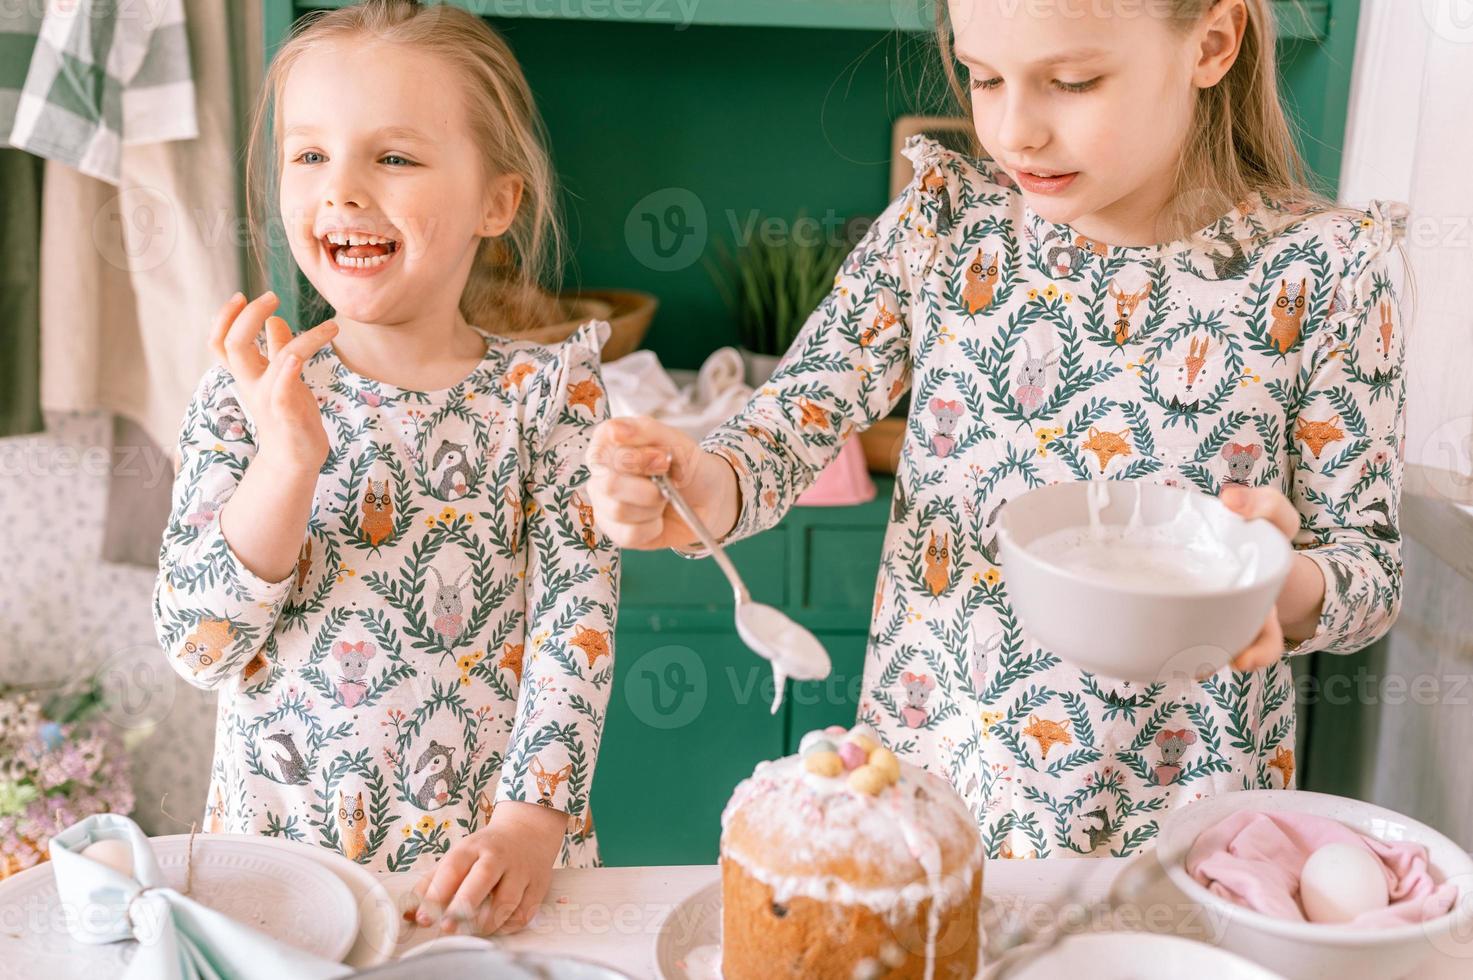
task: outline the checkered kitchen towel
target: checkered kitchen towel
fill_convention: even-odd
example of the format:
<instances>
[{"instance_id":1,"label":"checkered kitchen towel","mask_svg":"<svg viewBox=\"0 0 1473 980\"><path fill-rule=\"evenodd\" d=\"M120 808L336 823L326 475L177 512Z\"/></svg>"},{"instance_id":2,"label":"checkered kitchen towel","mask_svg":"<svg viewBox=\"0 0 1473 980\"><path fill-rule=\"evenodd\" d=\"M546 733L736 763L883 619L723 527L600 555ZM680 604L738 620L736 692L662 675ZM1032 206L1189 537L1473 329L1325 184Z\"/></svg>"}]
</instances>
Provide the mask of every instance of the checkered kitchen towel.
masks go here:
<instances>
[{"instance_id":1,"label":"checkered kitchen towel","mask_svg":"<svg viewBox=\"0 0 1473 980\"><path fill-rule=\"evenodd\" d=\"M121 146L198 137L194 88L182 0L11 0L0 3L0 145L10 145L74 167L84 173L118 185Z\"/></svg>"}]
</instances>

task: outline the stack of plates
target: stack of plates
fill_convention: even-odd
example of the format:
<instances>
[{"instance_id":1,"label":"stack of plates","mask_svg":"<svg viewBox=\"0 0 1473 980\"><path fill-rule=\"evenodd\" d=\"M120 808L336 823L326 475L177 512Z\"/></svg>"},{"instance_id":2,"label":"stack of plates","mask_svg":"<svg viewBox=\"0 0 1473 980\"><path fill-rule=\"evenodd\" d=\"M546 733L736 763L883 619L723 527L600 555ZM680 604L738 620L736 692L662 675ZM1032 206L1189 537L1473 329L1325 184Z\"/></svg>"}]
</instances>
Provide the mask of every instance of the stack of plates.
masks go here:
<instances>
[{"instance_id":1,"label":"stack of plates","mask_svg":"<svg viewBox=\"0 0 1473 980\"><path fill-rule=\"evenodd\" d=\"M324 848L276 838L214 833L195 835L190 898L299 949L361 969L385 962L397 950L399 918L393 898L371 872ZM90 980L123 972L136 944L83 945L72 940L67 927L69 913L59 900L52 866L48 861L0 882L0 962L24 965L22 975L59 980ZM168 886L183 891L190 835L174 835L150 839Z\"/></svg>"}]
</instances>

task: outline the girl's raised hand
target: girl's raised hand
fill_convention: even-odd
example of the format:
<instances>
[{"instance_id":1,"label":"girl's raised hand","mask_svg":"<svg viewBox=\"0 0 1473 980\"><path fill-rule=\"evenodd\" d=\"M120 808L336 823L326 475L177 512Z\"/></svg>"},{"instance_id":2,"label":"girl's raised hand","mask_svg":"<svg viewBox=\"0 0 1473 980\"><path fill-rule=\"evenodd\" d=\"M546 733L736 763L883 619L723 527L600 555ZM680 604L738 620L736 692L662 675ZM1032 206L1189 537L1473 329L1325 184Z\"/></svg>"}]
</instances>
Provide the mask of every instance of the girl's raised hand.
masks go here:
<instances>
[{"instance_id":1,"label":"girl's raised hand","mask_svg":"<svg viewBox=\"0 0 1473 980\"><path fill-rule=\"evenodd\" d=\"M258 452L284 464L317 470L325 460L330 448L317 401L299 373L303 364L338 333L337 323L330 319L294 338L284 319L269 315L279 305L277 296L268 291L247 303L243 294L237 293L222 306L211 332L210 345L218 360L232 374L244 408L255 425ZM267 340L267 356L262 357L256 341L264 328Z\"/></svg>"},{"instance_id":2,"label":"girl's raised hand","mask_svg":"<svg viewBox=\"0 0 1473 980\"><path fill-rule=\"evenodd\" d=\"M739 502L735 474L725 459L703 451L691 436L648 417L622 417L605 421L594 428L586 458L590 476L586 486L597 524L614 543L622 547L646 550L697 545L697 537L666 500L649 476L664 473L718 540L735 524Z\"/></svg>"},{"instance_id":3,"label":"girl's raised hand","mask_svg":"<svg viewBox=\"0 0 1473 980\"><path fill-rule=\"evenodd\" d=\"M1238 653L1232 662L1233 669L1239 671L1254 671L1275 663L1286 654L1286 635L1280 615L1280 606L1297 609L1312 601L1316 611L1313 618L1318 618L1319 597L1300 597L1305 588L1298 584L1301 577L1291 574L1277 603L1270 611L1258 634L1249 646ZM1299 514L1292 501L1276 488L1266 486L1254 487L1227 485L1222 488L1219 498L1224 505L1246 519L1265 518L1292 543L1300 525ZM1322 577L1310 560L1296 553L1294 562L1310 566L1306 577L1318 581Z\"/></svg>"}]
</instances>

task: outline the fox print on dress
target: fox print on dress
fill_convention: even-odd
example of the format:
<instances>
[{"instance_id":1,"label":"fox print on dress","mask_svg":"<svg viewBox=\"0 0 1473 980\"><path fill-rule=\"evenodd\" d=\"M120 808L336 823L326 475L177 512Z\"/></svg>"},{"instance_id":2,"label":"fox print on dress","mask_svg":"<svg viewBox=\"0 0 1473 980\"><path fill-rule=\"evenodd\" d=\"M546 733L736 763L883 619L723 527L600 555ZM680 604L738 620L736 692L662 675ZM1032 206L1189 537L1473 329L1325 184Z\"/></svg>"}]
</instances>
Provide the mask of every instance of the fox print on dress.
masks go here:
<instances>
[{"instance_id":1,"label":"fox print on dress","mask_svg":"<svg viewBox=\"0 0 1473 980\"><path fill-rule=\"evenodd\" d=\"M179 468L154 597L154 620L168 661L186 681L219 692L218 724L210 782L211 826L308 842L334 850L374 872L425 870L503 801L542 803L571 815L556 864L588 867L598 862L589 798L613 675L619 553L588 517L584 455L593 426L608 415L598 371L608 325L592 322L554 346L485 335L485 358L460 384L434 392L411 391L357 377L326 347L303 366L302 376L321 405L331 449L319 475L307 529L289 575L267 582L242 565L221 534L218 520L189 520L203 499L224 508L259 450L242 414L239 439L222 439L219 420L237 410L234 380L218 367L203 378L181 427ZM540 781L524 760L564 752L562 779Z\"/></svg>"},{"instance_id":2,"label":"fox print on dress","mask_svg":"<svg viewBox=\"0 0 1473 980\"><path fill-rule=\"evenodd\" d=\"M1268 333L1280 353L1287 353L1298 341L1306 309L1306 296L1307 278L1292 284L1286 279L1280 281L1279 291L1271 309L1272 325Z\"/></svg>"},{"instance_id":3,"label":"fox print on dress","mask_svg":"<svg viewBox=\"0 0 1473 980\"><path fill-rule=\"evenodd\" d=\"M1405 235L1405 208L1379 203L1360 213L1251 194L1207 227L1177 241L1141 246L1106 246L1036 213L993 161L965 157L919 137L904 148L919 178L894 200L841 267L833 295L814 310L772 378L735 417L703 438L701 447L730 461L741 492L732 542L772 527L838 452L832 429L801 424L808 416L842 420L860 431L885 418L909 392L909 411L883 543L857 716L902 758L949 779L972 807L989 855L1024 857L1130 856L1150 847L1167 813L1201 795L1289 785L1296 709L1289 664L1283 660L1250 677L1227 668L1200 682L1178 677L1133 687L1074 669L1022 631L1011 606L1008 569L996 547L998 510L1015 495L1062 481L1137 480L1217 495L1227 483L1274 487L1292 498L1302 521L1293 545L1323 571L1328 586L1318 631L1293 651L1350 653L1377 639L1394 620L1402 592L1397 521L1405 395L1398 242ZM884 309L886 328L866 338L855 337ZM1105 613L1095 628L1115 628Z\"/></svg>"}]
</instances>

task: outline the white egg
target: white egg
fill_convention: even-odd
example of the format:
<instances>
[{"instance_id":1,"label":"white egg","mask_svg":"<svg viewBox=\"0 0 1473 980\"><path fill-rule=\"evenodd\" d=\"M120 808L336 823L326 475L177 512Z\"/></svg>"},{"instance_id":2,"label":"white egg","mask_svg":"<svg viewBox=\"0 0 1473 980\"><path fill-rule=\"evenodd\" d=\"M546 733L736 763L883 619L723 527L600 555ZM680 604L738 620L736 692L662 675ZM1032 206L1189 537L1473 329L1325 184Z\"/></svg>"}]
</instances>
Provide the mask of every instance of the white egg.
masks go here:
<instances>
[{"instance_id":1,"label":"white egg","mask_svg":"<svg viewBox=\"0 0 1473 980\"><path fill-rule=\"evenodd\" d=\"M1300 873L1300 900L1308 920L1317 923L1346 923L1367 912L1385 908L1389 901L1388 889L1384 865L1374 854L1362 847L1346 843L1331 843L1318 848L1305 863Z\"/></svg>"},{"instance_id":2,"label":"white egg","mask_svg":"<svg viewBox=\"0 0 1473 980\"><path fill-rule=\"evenodd\" d=\"M131 877L133 872L133 867L131 847L126 841L119 839L105 839L94 842L81 851L81 855L108 866L125 875Z\"/></svg>"},{"instance_id":3,"label":"white egg","mask_svg":"<svg viewBox=\"0 0 1473 980\"><path fill-rule=\"evenodd\" d=\"M831 740L831 736L827 735L823 729L814 729L804 734L801 739L799 748L801 753L806 754L808 749L813 743L823 740Z\"/></svg>"}]
</instances>

